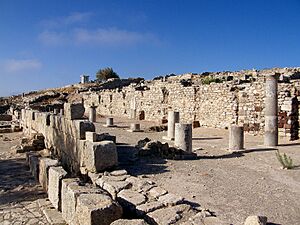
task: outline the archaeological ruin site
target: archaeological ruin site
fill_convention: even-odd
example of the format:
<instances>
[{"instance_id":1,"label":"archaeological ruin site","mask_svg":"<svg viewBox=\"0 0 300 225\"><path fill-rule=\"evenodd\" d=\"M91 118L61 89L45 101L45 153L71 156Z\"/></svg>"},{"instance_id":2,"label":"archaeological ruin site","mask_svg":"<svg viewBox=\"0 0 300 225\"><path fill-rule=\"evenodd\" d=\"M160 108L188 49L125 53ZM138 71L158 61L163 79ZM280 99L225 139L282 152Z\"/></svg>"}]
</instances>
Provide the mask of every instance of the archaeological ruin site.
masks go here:
<instances>
[{"instance_id":1,"label":"archaeological ruin site","mask_svg":"<svg viewBox=\"0 0 300 225\"><path fill-rule=\"evenodd\" d=\"M110 79L101 83L90 81L87 76L82 76L79 83L63 87L31 92L0 98L0 224L107 225L157 225L177 224L188 225L279 225L300 225L300 170L299 112L300 90L300 68L275 68L262 70L245 70L234 72L207 72L200 74L167 75L148 80L142 78Z\"/></svg>"}]
</instances>

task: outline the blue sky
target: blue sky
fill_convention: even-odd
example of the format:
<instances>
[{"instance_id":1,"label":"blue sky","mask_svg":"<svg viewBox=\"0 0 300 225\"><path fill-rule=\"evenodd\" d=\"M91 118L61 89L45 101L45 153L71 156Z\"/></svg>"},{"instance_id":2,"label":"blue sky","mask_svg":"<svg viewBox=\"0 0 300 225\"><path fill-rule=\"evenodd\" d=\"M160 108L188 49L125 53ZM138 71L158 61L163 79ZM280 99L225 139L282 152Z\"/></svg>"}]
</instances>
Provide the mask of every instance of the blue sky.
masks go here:
<instances>
[{"instance_id":1,"label":"blue sky","mask_svg":"<svg viewBox=\"0 0 300 225\"><path fill-rule=\"evenodd\" d=\"M96 71L104 67L111 67L123 78L141 76L151 80L154 76L175 73L233 70L243 69L300 66L300 0L293 0L187 0L122 0L118 1L110 0L105 1L53 0L0 0L0 96L8 95L25 91L65 85L78 82L80 74L87 74L94 78Z\"/></svg>"}]
</instances>

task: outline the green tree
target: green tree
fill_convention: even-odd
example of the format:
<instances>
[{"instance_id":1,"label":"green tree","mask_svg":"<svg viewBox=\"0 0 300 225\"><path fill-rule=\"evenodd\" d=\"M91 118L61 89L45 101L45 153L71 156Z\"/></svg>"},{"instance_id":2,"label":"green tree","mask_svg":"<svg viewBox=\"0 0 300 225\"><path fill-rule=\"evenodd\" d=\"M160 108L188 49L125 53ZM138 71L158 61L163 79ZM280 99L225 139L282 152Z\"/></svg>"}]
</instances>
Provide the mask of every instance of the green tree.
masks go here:
<instances>
[{"instance_id":1,"label":"green tree","mask_svg":"<svg viewBox=\"0 0 300 225\"><path fill-rule=\"evenodd\" d=\"M114 72L112 68L108 67L107 68L101 69L96 73L96 77L97 81L105 81L111 78L119 78L119 75L115 72Z\"/></svg>"}]
</instances>

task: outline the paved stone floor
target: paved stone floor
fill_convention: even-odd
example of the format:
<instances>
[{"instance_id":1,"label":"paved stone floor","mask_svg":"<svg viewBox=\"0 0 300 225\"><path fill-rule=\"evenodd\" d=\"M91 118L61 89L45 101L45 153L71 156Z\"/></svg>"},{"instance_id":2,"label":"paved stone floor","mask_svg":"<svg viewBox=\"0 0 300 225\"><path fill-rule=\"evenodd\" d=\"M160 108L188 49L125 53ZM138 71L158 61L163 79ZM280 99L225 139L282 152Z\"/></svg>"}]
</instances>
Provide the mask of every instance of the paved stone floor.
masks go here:
<instances>
[{"instance_id":1,"label":"paved stone floor","mask_svg":"<svg viewBox=\"0 0 300 225\"><path fill-rule=\"evenodd\" d=\"M0 225L17 225L21 224L36 225L48 225L47 221L40 209L38 202L39 199L44 199L46 196L40 186L33 178L26 164L25 158L25 154L14 154L10 149L10 147L19 143L20 143L20 138L24 135L21 133L10 133L8 134L1 134L0 139Z\"/></svg>"}]
</instances>

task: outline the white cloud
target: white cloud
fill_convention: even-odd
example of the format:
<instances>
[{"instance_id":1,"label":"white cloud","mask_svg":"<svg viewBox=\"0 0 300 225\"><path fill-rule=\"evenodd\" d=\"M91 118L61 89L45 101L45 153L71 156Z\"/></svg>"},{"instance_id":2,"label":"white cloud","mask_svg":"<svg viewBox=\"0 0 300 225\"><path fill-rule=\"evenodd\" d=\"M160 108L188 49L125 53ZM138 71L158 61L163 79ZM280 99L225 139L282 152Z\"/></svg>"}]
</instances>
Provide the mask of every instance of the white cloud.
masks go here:
<instances>
[{"instance_id":1,"label":"white cloud","mask_svg":"<svg viewBox=\"0 0 300 225\"><path fill-rule=\"evenodd\" d=\"M56 28L70 25L79 23L86 22L90 19L93 14L94 13L88 12L74 12L64 17L60 17L52 19L42 21L41 24L48 29L52 28Z\"/></svg>"},{"instance_id":2,"label":"white cloud","mask_svg":"<svg viewBox=\"0 0 300 225\"><path fill-rule=\"evenodd\" d=\"M65 33L53 31L44 31L38 35L38 39L44 44L46 45L50 45L55 46L64 44L64 42L68 39Z\"/></svg>"},{"instance_id":3,"label":"white cloud","mask_svg":"<svg viewBox=\"0 0 300 225\"><path fill-rule=\"evenodd\" d=\"M110 28L106 29L102 28L99 28L95 30L78 28L72 30L68 32L45 31L39 34L38 37L39 41L45 45L51 46L72 45L88 45L92 46L96 45L101 46L124 46L137 44L142 43L158 43L159 41L154 34L131 31L123 30L115 28Z\"/></svg>"},{"instance_id":4,"label":"white cloud","mask_svg":"<svg viewBox=\"0 0 300 225\"><path fill-rule=\"evenodd\" d=\"M106 29L101 28L94 30L80 29L76 29L74 32L74 39L75 43L84 44L108 45L122 45L135 44L146 41L154 41L155 37L154 36L150 34L130 31L117 29L116 28L112 28Z\"/></svg>"},{"instance_id":5,"label":"white cloud","mask_svg":"<svg viewBox=\"0 0 300 225\"><path fill-rule=\"evenodd\" d=\"M4 62L3 65L4 70L9 73L14 73L26 71L31 71L40 69L42 67L42 63L35 59L25 59L21 60L13 59L9 59Z\"/></svg>"}]
</instances>

